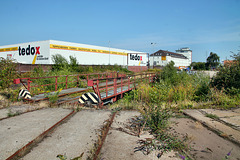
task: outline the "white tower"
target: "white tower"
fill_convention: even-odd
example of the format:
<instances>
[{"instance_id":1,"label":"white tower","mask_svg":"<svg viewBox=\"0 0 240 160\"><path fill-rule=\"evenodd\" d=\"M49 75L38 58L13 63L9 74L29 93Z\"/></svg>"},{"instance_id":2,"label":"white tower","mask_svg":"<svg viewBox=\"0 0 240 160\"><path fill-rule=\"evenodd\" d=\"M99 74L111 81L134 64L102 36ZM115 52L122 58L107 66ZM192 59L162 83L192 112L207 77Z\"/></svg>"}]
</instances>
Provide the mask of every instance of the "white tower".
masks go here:
<instances>
[{"instance_id":1,"label":"white tower","mask_svg":"<svg viewBox=\"0 0 240 160\"><path fill-rule=\"evenodd\" d=\"M185 56L188 58L188 62L187 66L190 66L192 62L192 50L189 49L191 48L186 47L184 48L183 48L176 50L176 52Z\"/></svg>"}]
</instances>

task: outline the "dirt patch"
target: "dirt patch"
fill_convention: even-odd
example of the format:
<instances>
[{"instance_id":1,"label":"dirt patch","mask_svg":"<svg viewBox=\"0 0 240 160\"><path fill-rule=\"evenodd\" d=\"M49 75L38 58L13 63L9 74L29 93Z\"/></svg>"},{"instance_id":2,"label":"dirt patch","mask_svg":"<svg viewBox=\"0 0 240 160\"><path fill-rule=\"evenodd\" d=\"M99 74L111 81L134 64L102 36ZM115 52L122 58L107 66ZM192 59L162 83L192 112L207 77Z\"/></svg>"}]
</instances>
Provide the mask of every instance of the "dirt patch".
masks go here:
<instances>
[{"instance_id":1,"label":"dirt patch","mask_svg":"<svg viewBox=\"0 0 240 160\"><path fill-rule=\"evenodd\" d=\"M233 143L223 138L218 136L218 135L204 127L200 122L187 118L172 118L171 121L171 133L175 134L176 135L181 139L187 139L186 143L189 145L190 149L190 153L196 160L200 160L204 159L205 160L222 159L230 152L231 152L230 159L235 160L240 160L240 147Z\"/></svg>"}]
</instances>

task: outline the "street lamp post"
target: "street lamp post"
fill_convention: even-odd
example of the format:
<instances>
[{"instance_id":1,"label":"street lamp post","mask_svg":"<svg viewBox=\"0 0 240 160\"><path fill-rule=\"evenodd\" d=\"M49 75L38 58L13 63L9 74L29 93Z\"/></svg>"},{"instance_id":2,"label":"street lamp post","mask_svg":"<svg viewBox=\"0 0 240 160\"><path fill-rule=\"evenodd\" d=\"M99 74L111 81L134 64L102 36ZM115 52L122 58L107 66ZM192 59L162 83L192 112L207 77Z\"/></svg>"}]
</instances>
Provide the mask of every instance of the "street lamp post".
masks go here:
<instances>
[{"instance_id":1,"label":"street lamp post","mask_svg":"<svg viewBox=\"0 0 240 160\"><path fill-rule=\"evenodd\" d=\"M151 43L151 44L153 47L153 70L154 68L154 45L156 45L156 43Z\"/></svg>"},{"instance_id":2,"label":"street lamp post","mask_svg":"<svg viewBox=\"0 0 240 160\"><path fill-rule=\"evenodd\" d=\"M109 66L110 64L110 40L109 42Z\"/></svg>"}]
</instances>

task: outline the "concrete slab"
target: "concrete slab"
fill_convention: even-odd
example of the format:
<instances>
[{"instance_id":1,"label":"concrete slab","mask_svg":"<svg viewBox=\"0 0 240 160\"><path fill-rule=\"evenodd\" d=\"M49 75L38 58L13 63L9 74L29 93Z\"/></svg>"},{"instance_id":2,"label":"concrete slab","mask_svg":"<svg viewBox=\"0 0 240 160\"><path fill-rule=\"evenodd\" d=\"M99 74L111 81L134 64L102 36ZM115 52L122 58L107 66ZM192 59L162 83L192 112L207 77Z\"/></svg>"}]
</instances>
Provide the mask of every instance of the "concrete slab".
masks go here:
<instances>
[{"instance_id":1,"label":"concrete slab","mask_svg":"<svg viewBox=\"0 0 240 160\"><path fill-rule=\"evenodd\" d=\"M146 132L139 137L128 134L122 131L117 130L120 128L125 128L126 123L128 126L129 119L133 118L140 115L140 113L136 111L121 111L115 118L104 144L100 154L101 159L108 160L137 160L141 159L148 160L158 160L157 155L159 152L154 151L149 154L150 155L145 155L140 151L134 152L136 147L140 145L137 142L141 139L149 138L153 137L147 132ZM164 153L161 157L160 159L170 159L174 160L181 159L175 155L178 153L172 152L168 153Z\"/></svg>"},{"instance_id":2,"label":"concrete slab","mask_svg":"<svg viewBox=\"0 0 240 160\"><path fill-rule=\"evenodd\" d=\"M224 110L210 109L202 109L200 110L208 114L213 114L218 116L219 117L227 117L240 116L240 113L235 112L232 110Z\"/></svg>"},{"instance_id":3,"label":"concrete slab","mask_svg":"<svg viewBox=\"0 0 240 160\"><path fill-rule=\"evenodd\" d=\"M219 119L234 126L240 129L240 115L238 116L231 117L225 118L221 118Z\"/></svg>"},{"instance_id":4,"label":"concrete slab","mask_svg":"<svg viewBox=\"0 0 240 160\"><path fill-rule=\"evenodd\" d=\"M239 113L240 113L240 108L236 108L238 109L233 109L234 112Z\"/></svg>"},{"instance_id":5,"label":"concrete slab","mask_svg":"<svg viewBox=\"0 0 240 160\"><path fill-rule=\"evenodd\" d=\"M231 150L231 154L229 158L229 159L233 160L237 160L240 156L240 147L237 145L219 136L205 127L199 122L188 118L171 118L171 128L172 126L171 132L177 136L181 139L186 139L186 145L187 143L190 149L190 153L195 160L222 160Z\"/></svg>"},{"instance_id":6,"label":"concrete slab","mask_svg":"<svg viewBox=\"0 0 240 160\"><path fill-rule=\"evenodd\" d=\"M28 104L23 104L22 102L18 102L13 105L7 108L0 109L0 120L14 115L18 115L23 113L36 110L40 109L45 108L49 105L44 102L41 102L37 104L32 105Z\"/></svg>"},{"instance_id":7,"label":"concrete slab","mask_svg":"<svg viewBox=\"0 0 240 160\"><path fill-rule=\"evenodd\" d=\"M74 115L74 116L65 123L60 126L48 137L38 144L38 146L32 149L32 151L21 159L26 160L31 160L35 159L40 160L45 160L49 159L54 160L54 159L59 160L59 159L55 157L59 154L66 155L68 159L74 158L81 155L84 151L83 159L87 159L88 151L90 151L93 147L94 142L97 140L98 131L101 127L105 120L109 119L111 113L110 111L96 110L93 111L89 110L82 110Z\"/></svg>"},{"instance_id":8,"label":"concrete slab","mask_svg":"<svg viewBox=\"0 0 240 160\"><path fill-rule=\"evenodd\" d=\"M229 110L225 110L209 109L202 109L199 111L201 111L206 114L213 114L219 117L219 119L229 125L238 130L240 130L240 111L238 114L238 109Z\"/></svg>"},{"instance_id":9,"label":"concrete slab","mask_svg":"<svg viewBox=\"0 0 240 160\"><path fill-rule=\"evenodd\" d=\"M17 150L21 148L38 136L43 132L52 126L63 118L71 112L71 110L65 109L56 108L53 108L49 109L44 109L26 113L21 115L2 120L0 122L0 145L0 159L5 159L14 154Z\"/></svg>"},{"instance_id":10,"label":"concrete slab","mask_svg":"<svg viewBox=\"0 0 240 160\"><path fill-rule=\"evenodd\" d=\"M219 122L207 117L199 111L197 110L184 110L184 113L200 122L204 124L210 128L218 132L221 132L221 135L232 140L237 143L240 144L240 132L234 129Z\"/></svg>"}]
</instances>

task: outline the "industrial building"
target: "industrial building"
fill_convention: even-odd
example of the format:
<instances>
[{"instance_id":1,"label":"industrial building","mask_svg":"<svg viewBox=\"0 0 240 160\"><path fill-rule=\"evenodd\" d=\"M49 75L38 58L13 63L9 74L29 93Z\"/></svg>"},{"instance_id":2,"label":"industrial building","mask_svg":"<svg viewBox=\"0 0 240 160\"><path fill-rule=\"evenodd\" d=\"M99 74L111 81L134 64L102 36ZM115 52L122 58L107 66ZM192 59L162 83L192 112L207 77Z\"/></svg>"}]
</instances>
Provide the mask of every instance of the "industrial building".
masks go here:
<instances>
[{"instance_id":1,"label":"industrial building","mask_svg":"<svg viewBox=\"0 0 240 160\"><path fill-rule=\"evenodd\" d=\"M150 66L165 66L170 62L172 61L176 64L173 66L180 68L178 69L187 68L192 62L192 50L191 52L190 48L183 48L176 50L177 53L172 52L163 50L160 50L150 55Z\"/></svg>"},{"instance_id":2,"label":"industrial building","mask_svg":"<svg viewBox=\"0 0 240 160\"><path fill-rule=\"evenodd\" d=\"M105 47L76 43L60 41L52 40L46 40L44 41L40 41L25 43L16 44L10 45L0 46L0 57L6 58L10 58L14 59L17 63L30 64L53 64L52 57L54 55L59 54L69 60L69 56L73 56L77 58L78 63L81 65L115 65L115 64L123 66L127 66L131 67L131 66L143 68L147 68L148 57L146 53L135 51Z\"/></svg>"},{"instance_id":3,"label":"industrial building","mask_svg":"<svg viewBox=\"0 0 240 160\"><path fill-rule=\"evenodd\" d=\"M186 47L185 48L181 48L177 50L176 49L176 53L178 53L184 55L186 57L187 57L188 60L186 64L188 66L190 66L192 62L192 50L189 49L191 48Z\"/></svg>"}]
</instances>

